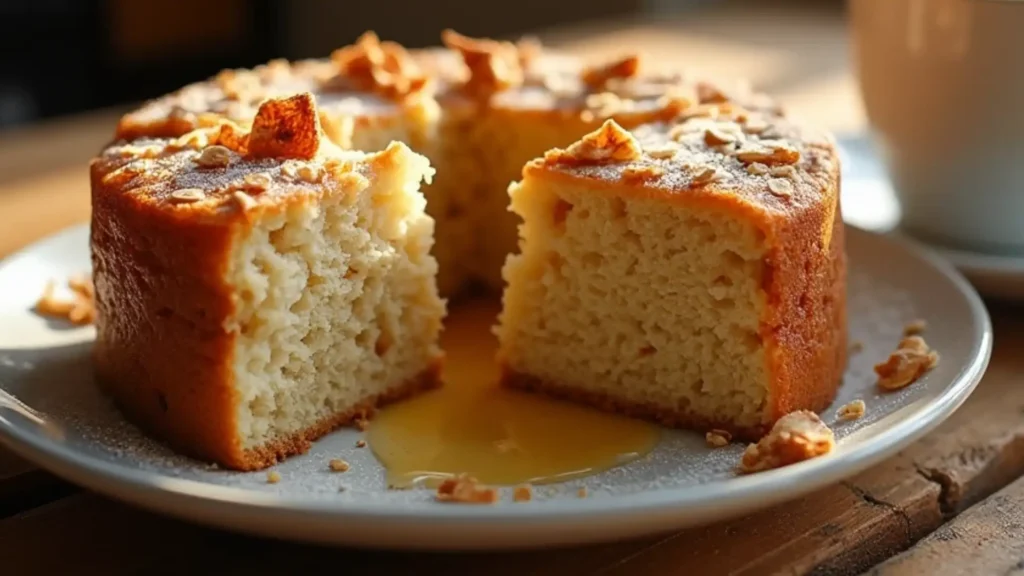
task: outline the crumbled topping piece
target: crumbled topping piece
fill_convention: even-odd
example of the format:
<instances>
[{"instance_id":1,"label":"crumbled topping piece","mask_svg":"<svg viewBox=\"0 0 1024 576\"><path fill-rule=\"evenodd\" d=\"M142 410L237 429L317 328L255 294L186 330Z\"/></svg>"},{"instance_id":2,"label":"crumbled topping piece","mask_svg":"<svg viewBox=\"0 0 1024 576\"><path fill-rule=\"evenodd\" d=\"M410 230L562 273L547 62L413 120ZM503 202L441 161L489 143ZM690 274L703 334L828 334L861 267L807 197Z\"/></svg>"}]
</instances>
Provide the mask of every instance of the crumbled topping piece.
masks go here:
<instances>
[{"instance_id":1,"label":"crumbled topping piece","mask_svg":"<svg viewBox=\"0 0 1024 576\"><path fill-rule=\"evenodd\" d=\"M800 159L800 152L783 142L764 140L758 143L741 148L734 153L735 158L747 164L756 162L772 166L782 164L796 164Z\"/></svg>"},{"instance_id":2,"label":"crumbled topping piece","mask_svg":"<svg viewBox=\"0 0 1024 576\"><path fill-rule=\"evenodd\" d=\"M866 412L866 406L864 400L857 399L846 404L838 409L837 416L841 421L854 420L862 417Z\"/></svg>"},{"instance_id":3,"label":"crumbled topping piece","mask_svg":"<svg viewBox=\"0 0 1024 576\"><path fill-rule=\"evenodd\" d=\"M582 71L581 78L585 84L594 89L602 89L608 84L609 80L634 78L639 74L640 66L640 57L637 55L631 55L601 66L587 67Z\"/></svg>"},{"instance_id":4,"label":"crumbled topping piece","mask_svg":"<svg viewBox=\"0 0 1024 576\"><path fill-rule=\"evenodd\" d=\"M642 149L634 136L620 126L613 120L609 119L597 130L587 135L564 150L556 148L545 153L544 159L547 164L563 164L578 165L611 162L626 162L639 159L642 155Z\"/></svg>"},{"instance_id":5,"label":"crumbled topping piece","mask_svg":"<svg viewBox=\"0 0 1024 576\"><path fill-rule=\"evenodd\" d=\"M769 173L774 177L794 179L797 178L797 173L795 167L787 164L788 165L772 166Z\"/></svg>"},{"instance_id":6,"label":"crumbled topping piece","mask_svg":"<svg viewBox=\"0 0 1024 576\"><path fill-rule=\"evenodd\" d=\"M248 174L243 178L241 188L250 194L259 194L265 191L271 186L272 182L271 178L268 175L259 173L254 173Z\"/></svg>"},{"instance_id":7,"label":"crumbled topping piece","mask_svg":"<svg viewBox=\"0 0 1024 576\"><path fill-rule=\"evenodd\" d=\"M498 489L481 486L476 479L467 475L461 475L456 477L445 479L437 489L435 499L441 502L476 504L492 504L498 501Z\"/></svg>"},{"instance_id":8,"label":"crumbled topping piece","mask_svg":"<svg viewBox=\"0 0 1024 576\"><path fill-rule=\"evenodd\" d=\"M922 319L916 319L908 323L904 328L904 335L909 336L922 334L927 328L927 322Z\"/></svg>"},{"instance_id":9,"label":"crumbled topping piece","mask_svg":"<svg viewBox=\"0 0 1024 576\"><path fill-rule=\"evenodd\" d=\"M332 53L331 58L343 75L362 85L366 89L371 90L393 100L401 100L422 91L428 84L428 79L406 50L398 43L387 41L381 42L374 32L368 30L353 45L342 48Z\"/></svg>"},{"instance_id":10,"label":"crumbled topping piece","mask_svg":"<svg viewBox=\"0 0 1024 576\"><path fill-rule=\"evenodd\" d=\"M622 179L628 182L645 182L659 178L664 174L664 169L658 166L652 165L642 165L638 166L629 166L624 169L622 173Z\"/></svg>"},{"instance_id":11,"label":"crumbled topping piece","mask_svg":"<svg viewBox=\"0 0 1024 576\"><path fill-rule=\"evenodd\" d=\"M41 315L65 319L75 325L85 325L90 324L95 320L96 312L94 287L91 278L86 275L72 276L67 283L71 293L71 299L63 299L56 297L54 282L48 282L40 298L35 305L35 311Z\"/></svg>"},{"instance_id":12,"label":"crumbled topping piece","mask_svg":"<svg viewBox=\"0 0 1024 576\"><path fill-rule=\"evenodd\" d=\"M708 445L713 448L718 448L727 446L731 442L732 438L731 433L725 430L713 429L706 433L705 438Z\"/></svg>"},{"instance_id":13,"label":"crumbled topping piece","mask_svg":"<svg viewBox=\"0 0 1024 576\"><path fill-rule=\"evenodd\" d=\"M600 92L602 93L592 94L586 97L585 102L586 109L581 114L581 118L585 121L589 122L597 118L606 118L623 112L627 112L635 108L635 101L628 99L624 99L612 92Z\"/></svg>"},{"instance_id":14,"label":"crumbled topping piece","mask_svg":"<svg viewBox=\"0 0 1024 576\"><path fill-rule=\"evenodd\" d=\"M533 36L524 36L515 44L519 58L520 65L525 68L543 53L543 46L540 40Z\"/></svg>"},{"instance_id":15,"label":"crumbled topping piece","mask_svg":"<svg viewBox=\"0 0 1024 576\"><path fill-rule=\"evenodd\" d=\"M771 126L762 116L746 116L742 124L743 129L746 134L759 135L768 131Z\"/></svg>"},{"instance_id":16,"label":"crumbled topping piece","mask_svg":"<svg viewBox=\"0 0 1024 576\"><path fill-rule=\"evenodd\" d=\"M768 181L768 190L775 196L783 198L787 198L792 196L794 192L794 188L791 182L788 180L777 178L773 178Z\"/></svg>"},{"instance_id":17,"label":"crumbled topping piece","mask_svg":"<svg viewBox=\"0 0 1024 576\"><path fill-rule=\"evenodd\" d=\"M280 482L281 478L280 474L276 471L271 470L267 474L267 483L271 484L275 484Z\"/></svg>"},{"instance_id":18,"label":"crumbled topping piece","mask_svg":"<svg viewBox=\"0 0 1024 576\"><path fill-rule=\"evenodd\" d=\"M524 484L515 487L513 491L513 500L516 502L522 502L531 501L533 496L532 486L528 484Z\"/></svg>"},{"instance_id":19,"label":"crumbled topping piece","mask_svg":"<svg viewBox=\"0 0 1024 576\"><path fill-rule=\"evenodd\" d=\"M748 173L755 175L765 175L769 174L769 168L764 164L757 162L749 164L746 168Z\"/></svg>"},{"instance_id":20,"label":"crumbled topping piece","mask_svg":"<svg viewBox=\"0 0 1024 576\"><path fill-rule=\"evenodd\" d=\"M172 202L177 203L191 203L203 200L206 196L205 192L201 189L197 188L187 188L173 191L169 197Z\"/></svg>"},{"instance_id":21,"label":"crumbled topping piece","mask_svg":"<svg viewBox=\"0 0 1024 576\"><path fill-rule=\"evenodd\" d=\"M863 350L864 346L863 342L859 341L855 341L850 344L849 351L852 355L860 352Z\"/></svg>"},{"instance_id":22,"label":"crumbled topping piece","mask_svg":"<svg viewBox=\"0 0 1024 576\"><path fill-rule=\"evenodd\" d=\"M358 448L362 448L366 446L366 444L365 440L359 439L355 444L356 447Z\"/></svg>"},{"instance_id":23,"label":"crumbled topping piece","mask_svg":"<svg viewBox=\"0 0 1024 576\"><path fill-rule=\"evenodd\" d=\"M318 152L321 141L321 131L319 118L312 93L302 93L288 98L268 100L261 104L254 119L248 142L247 156L254 158L277 158L312 159Z\"/></svg>"},{"instance_id":24,"label":"crumbled topping piece","mask_svg":"<svg viewBox=\"0 0 1024 576\"><path fill-rule=\"evenodd\" d=\"M329 467L331 471L338 472L345 472L350 469L350 465L347 461L340 459L331 459L329 462Z\"/></svg>"},{"instance_id":25,"label":"crumbled topping piece","mask_svg":"<svg viewBox=\"0 0 1024 576\"><path fill-rule=\"evenodd\" d=\"M698 168L692 179L692 184L694 185L701 186L719 180L721 176L720 172L714 167L704 167L702 168Z\"/></svg>"},{"instance_id":26,"label":"crumbled topping piece","mask_svg":"<svg viewBox=\"0 0 1024 576\"><path fill-rule=\"evenodd\" d=\"M720 127L714 126L706 129L704 137L705 143L709 146L715 147L732 143L737 142L738 138L737 135L724 130Z\"/></svg>"},{"instance_id":27,"label":"crumbled topping piece","mask_svg":"<svg viewBox=\"0 0 1024 576\"><path fill-rule=\"evenodd\" d=\"M525 81L520 58L520 51L514 44L487 39L470 38L447 28L442 33L442 42L449 48L459 52L470 74L463 88L469 93L477 95L487 95L520 85Z\"/></svg>"},{"instance_id":28,"label":"crumbled topping piece","mask_svg":"<svg viewBox=\"0 0 1024 576\"><path fill-rule=\"evenodd\" d=\"M914 382L939 362L939 354L931 349L922 337L915 335L903 338L894 352L883 362L875 365L874 370L878 376L877 387L889 391L901 389Z\"/></svg>"},{"instance_id":29,"label":"crumbled topping piece","mask_svg":"<svg viewBox=\"0 0 1024 576\"><path fill-rule=\"evenodd\" d=\"M578 488L577 493L577 497L580 498L587 498L588 496L588 490L586 486L582 486Z\"/></svg>"},{"instance_id":30,"label":"crumbled topping piece","mask_svg":"<svg viewBox=\"0 0 1024 576\"><path fill-rule=\"evenodd\" d=\"M194 158L195 163L202 168L225 168L230 162L230 152L228 148L220 145L213 145L205 148L199 155Z\"/></svg>"},{"instance_id":31,"label":"crumbled topping piece","mask_svg":"<svg viewBox=\"0 0 1024 576\"><path fill-rule=\"evenodd\" d=\"M803 410L790 413L779 419L768 434L757 443L749 445L742 457L740 468L741 473L753 473L793 464L829 453L835 444L833 431L813 412Z\"/></svg>"},{"instance_id":32,"label":"crumbled topping piece","mask_svg":"<svg viewBox=\"0 0 1024 576\"><path fill-rule=\"evenodd\" d=\"M670 144L664 144L666 145L657 146L644 149L644 152L652 158L657 159L671 159L675 156L679 149L678 147Z\"/></svg>"},{"instance_id":33,"label":"crumbled topping piece","mask_svg":"<svg viewBox=\"0 0 1024 576\"><path fill-rule=\"evenodd\" d=\"M256 202L249 194L239 190L232 193L232 198L241 211L246 212L252 209L256 206Z\"/></svg>"}]
</instances>

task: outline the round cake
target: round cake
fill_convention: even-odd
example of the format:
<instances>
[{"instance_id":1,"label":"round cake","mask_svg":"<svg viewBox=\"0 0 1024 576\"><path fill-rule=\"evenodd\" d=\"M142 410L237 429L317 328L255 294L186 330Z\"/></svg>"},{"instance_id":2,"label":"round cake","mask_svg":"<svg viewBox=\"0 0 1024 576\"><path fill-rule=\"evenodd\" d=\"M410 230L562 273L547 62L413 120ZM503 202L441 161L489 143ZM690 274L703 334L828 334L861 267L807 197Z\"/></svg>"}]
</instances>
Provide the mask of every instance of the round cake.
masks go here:
<instances>
[{"instance_id":1,"label":"round cake","mask_svg":"<svg viewBox=\"0 0 1024 576\"><path fill-rule=\"evenodd\" d=\"M440 47L411 51L368 33L324 60L274 61L250 70L230 70L148 103L120 119L113 144L93 163L93 240L98 305L97 365L101 384L134 420L181 449L233 468L255 469L307 448L310 440L388 400L437 383L437 334L445 313L442 298L457 299L475 289L506 292L498 333L505 382L686 428L717 428L754 439L790 410L823 408L834 396L845 362L845 263L836 150L828 138L792 123L774 101L739 84L729 87L654 66L635 54L595 63L544 49L535 42L474 39L446 30ZM246 178L273 192L246 196Z\"/></svg>"}]
</instances>

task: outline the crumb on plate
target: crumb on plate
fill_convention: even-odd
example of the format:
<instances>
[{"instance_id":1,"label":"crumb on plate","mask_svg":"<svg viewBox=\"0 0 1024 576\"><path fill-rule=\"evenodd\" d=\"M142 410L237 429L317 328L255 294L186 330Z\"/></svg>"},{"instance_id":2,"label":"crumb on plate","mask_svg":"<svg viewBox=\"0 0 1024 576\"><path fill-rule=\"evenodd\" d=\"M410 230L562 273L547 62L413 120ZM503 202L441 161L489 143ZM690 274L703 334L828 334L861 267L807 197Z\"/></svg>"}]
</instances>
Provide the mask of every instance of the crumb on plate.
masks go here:
<instances>
[{"instance_id":1,"label":"crumb on plate","mask_svg":"<svg viewBox=\"0 0 1024 576\"><path fill-rule=\"evenodd\" d=\"M829 453L835 444L833 431L812 411L800 410L788 414L779 419L768 434L757 443L749 445L742 457L740 467L741 473L752 473L782 467Z\"/></svg>"},{"instance_id":2,"label":"crumb on plate","mask_svg":"<svg viewBox=\"0 0 1024 576\"><path fill-rule=\"evenodd\" d=\"M731 433L725 430L713 429L706 433L705 438L708 445L713 448L718 448L726 446L731 442L732 438Z\"/></svg>"},{"instance_id":3,"label":"crumb on plate","mask_svg":"<svg viewBox=\"0 0 1024 576\"><path fill-rule=\"evenodd\" d=\"M55 285L53 281L48 282L35 306L35 311L39 314L46 316L64 319L76 325L84 325L91 324L95 319L96 312L94 287L91 278L87 275L77 275L68 279L67 283L71 293L71 298L60 298L55 295Z\"/></svg>"},{"instance_id":4,"label":"crumb on plate","mask_svg":"<svg viewBox=\"0 0 1024 576\"><path fill-rule=\"evenodd\" d=\"M524 502L532 500L533 494L532 486L528 484L524 484L515 487L513 493L513 500L516 502Z\"/></svg>"},{"instance_id":5,"label":"crumb on plate","mask_svg":"<svg viewBox=\"0 0 1024 576\"><path fill-rule=\"evenodd\" d=\"M864 400L858 399L850 402L840 407L837 413L838 418L845 421L859 419L866 413L866 406Z\"/></svg>"},{"instance_id":6,"label":"crumb on plate","mask_svg":"<svg viewBox=\"0 0 1024 576\"><path fill-rule=\"evenodd\" d=\"M924 374L938 364L939 358L938 353L931 349L922 337L915 335L903 338L896 349L885 361L874 366L874 370L878 376L877 384L879 388L889 391L901 389L911 384L917 380Z\"/></svg>"},{"instance_id":7,"label":"crumb on plate","mask_svg":"<svg viewBox=\"0 0 1024 576\"><path fill-rule=\"evenodd\" d=\"M483 486L474 478L465 474L452 478L445 479L436 490L436 501L445 502L475 504L492 504L498 501L498 493L497 489Z\"/></svg>"}]
</instances>

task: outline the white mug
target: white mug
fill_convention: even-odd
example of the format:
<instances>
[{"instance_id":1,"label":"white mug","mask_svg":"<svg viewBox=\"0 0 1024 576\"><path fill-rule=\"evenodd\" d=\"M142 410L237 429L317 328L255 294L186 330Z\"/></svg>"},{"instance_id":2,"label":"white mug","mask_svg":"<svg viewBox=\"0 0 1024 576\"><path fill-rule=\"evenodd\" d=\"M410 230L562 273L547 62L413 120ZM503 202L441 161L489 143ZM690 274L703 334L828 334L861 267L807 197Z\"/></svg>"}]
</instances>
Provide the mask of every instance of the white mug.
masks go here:
<instances>
[{"instance_id":1,"label":"white mug","mask_svg":"<svg viewBox=\"0 0 1024 576\"><path fill-rule=\"evenodd\" d=\"M849 0L854 62L865 108L901 206L903 231L928 240L983 252L1024 254L1024 0Z\"/></svg>"}]
</instances>

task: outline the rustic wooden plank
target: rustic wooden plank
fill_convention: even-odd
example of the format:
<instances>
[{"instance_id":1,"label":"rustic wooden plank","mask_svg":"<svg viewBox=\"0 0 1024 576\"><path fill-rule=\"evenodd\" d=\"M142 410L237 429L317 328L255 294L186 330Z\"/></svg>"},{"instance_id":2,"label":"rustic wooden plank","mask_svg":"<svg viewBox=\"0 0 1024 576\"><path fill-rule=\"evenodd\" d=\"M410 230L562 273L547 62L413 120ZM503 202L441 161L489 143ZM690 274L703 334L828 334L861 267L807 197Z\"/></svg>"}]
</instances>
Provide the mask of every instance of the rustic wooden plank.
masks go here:
<instances>
[{"instance_id":1,"label":"rustic wooden plank","mask_svg":"<svg viewBox=\"0 0 1024 576\"><path fill-rule=\"evenodd\" d=\"M869 571L872 576L898 576L924 574L932 576L975 574L1024 575L1024 478L1021 478L963 513L925 538L910 549Z\"/></svg>"},{"instance_id":2,"label":"rustic wooden plank","mask_svg":"<svg viewBox=\"0 0 1024 576\"><path fill-rule=\"evenodd\" d=\"M146 512L90 494L82 494L0 521L0 538L5 550L0 566L17 574L99 573L116 574L189 571L200 565L204 571L304 573L316 571L372 569L377 573L389 572L444 575L473 573L480 570L495 576L586 574L648 545L650 541L625 542L574 548L519 552L458 554L389 552L321 547L249 537L198 526ZM52 554L54 542L61 542L60 554Z\"/></svg>"}]
</instances>

